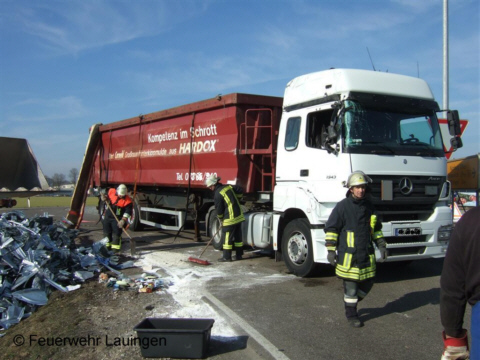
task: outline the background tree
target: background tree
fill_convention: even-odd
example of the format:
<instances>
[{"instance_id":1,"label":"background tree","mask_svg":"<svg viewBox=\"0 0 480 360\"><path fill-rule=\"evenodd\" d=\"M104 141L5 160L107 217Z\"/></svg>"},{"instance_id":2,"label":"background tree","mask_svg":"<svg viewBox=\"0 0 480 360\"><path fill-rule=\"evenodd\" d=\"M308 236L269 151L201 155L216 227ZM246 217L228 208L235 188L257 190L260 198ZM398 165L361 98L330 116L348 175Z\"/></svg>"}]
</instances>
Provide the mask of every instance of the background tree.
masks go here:
<instances>
[{"instance_id":1,"label":"background tree","mask_svg":"<svg viewBox=\"0 0 480 360\"><path fill-rule=\"evenodd\" d=\"M72 168L69 173L69 178L74 185L76 185L77 180L78 176L79 173L77 168Z\"/></svg>"},{"instance_id":2,"label":"background tree","mask_svg":"<svg viewBox=\"0 0 480 360\"><path fill-rule=\"evenodd\" d=\"M61 185L65 183L65 176L66 175L62 174L55 173L52 177L52 186L55 187L59 188Z\"/></svg>"},{"instance_id":3,"label":"background tree","mask_svg":"<svg viewBox=\"0 0 480 360\"><path fill-rule=\"evenodd\" d=\"M45 174L45 178L47 182L50 187L53 187L53 182L52 178L46 175Z\"/></svg>"}]
</instances>

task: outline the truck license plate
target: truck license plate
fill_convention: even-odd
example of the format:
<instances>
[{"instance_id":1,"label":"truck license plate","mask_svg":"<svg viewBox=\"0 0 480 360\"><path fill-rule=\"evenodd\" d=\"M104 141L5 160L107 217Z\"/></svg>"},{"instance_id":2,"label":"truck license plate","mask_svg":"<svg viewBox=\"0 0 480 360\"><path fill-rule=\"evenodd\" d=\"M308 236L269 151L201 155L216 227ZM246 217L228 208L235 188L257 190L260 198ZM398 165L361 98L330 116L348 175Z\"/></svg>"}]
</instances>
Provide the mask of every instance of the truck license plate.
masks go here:
<instances>
[{"instance_id":1,"label":"truck license plate","mask_svg":"<svg viewBox=\"0 0 480 360\"><path fill-rule=\"evenodd\" d=\"M399 228L395 229L395 236L418 236L422 234L421 228L419 227L413 227L409 228Z\"/></svg>"}]
</instances>

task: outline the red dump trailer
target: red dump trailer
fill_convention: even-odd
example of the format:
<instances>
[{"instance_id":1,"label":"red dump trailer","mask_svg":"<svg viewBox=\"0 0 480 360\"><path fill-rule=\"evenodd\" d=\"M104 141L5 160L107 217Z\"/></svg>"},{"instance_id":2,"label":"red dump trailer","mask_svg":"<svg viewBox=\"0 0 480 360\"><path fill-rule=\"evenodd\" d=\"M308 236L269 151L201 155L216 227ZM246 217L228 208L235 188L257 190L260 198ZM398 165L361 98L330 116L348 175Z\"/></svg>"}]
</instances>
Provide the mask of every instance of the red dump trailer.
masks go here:
<instances>
[{"instance_id":1,"label":"red dump trailer","mask_svg":"<svg viewBox=\"0 0 480 360\"><path fill-rule=\"evenodd\" d=\"M135 208L132 225L134 230L146 225L167 229L177 229L183 226L186 214L193 210L195 219L208 222L209 215L213 209L212 194L205 186L205 178L213 173L221 177L223 183L237 184L245 189L246 199L264 204L271 201L275 178L276 139L282 112L282 98L278 97L234 93L104 125L98 125L92 128L90 137L76 192L68 218L77 225L81 216L86 187L103 188L126 184L135 196Z\"/></svg>"}]
</instances>

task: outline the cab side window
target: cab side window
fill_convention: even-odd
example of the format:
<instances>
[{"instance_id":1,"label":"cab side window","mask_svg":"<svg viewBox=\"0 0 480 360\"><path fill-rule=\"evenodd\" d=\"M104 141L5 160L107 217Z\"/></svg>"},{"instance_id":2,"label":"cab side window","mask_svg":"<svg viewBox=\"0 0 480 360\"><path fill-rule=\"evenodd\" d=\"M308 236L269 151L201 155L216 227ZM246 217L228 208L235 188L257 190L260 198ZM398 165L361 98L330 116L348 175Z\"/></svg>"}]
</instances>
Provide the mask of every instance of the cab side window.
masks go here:
<instances>
[{"instance_id":1,"label":"cab side window","mask_svg":"<svg viewBox=\"0 0 480 360\"><path fill-rule=\"evenodd\" d=\"M298 147L301 119L300 117L293 117L288 119L287 124L285 139L285 149L289 151L295 150Z\"/></svg>"},{"instance_id":2,"label":"cab side window","mask_svg":"<svg viewBox=\"0 0 480 360\"><path fill-rule=\"evenodd\" d=\"M307 118L306 139L306 143L307 147L322 149L324 149L324 141L327 134L327 130L331 120L333 110L327 110L315 112L308 114Z\"/></svg>"}]
</instances>

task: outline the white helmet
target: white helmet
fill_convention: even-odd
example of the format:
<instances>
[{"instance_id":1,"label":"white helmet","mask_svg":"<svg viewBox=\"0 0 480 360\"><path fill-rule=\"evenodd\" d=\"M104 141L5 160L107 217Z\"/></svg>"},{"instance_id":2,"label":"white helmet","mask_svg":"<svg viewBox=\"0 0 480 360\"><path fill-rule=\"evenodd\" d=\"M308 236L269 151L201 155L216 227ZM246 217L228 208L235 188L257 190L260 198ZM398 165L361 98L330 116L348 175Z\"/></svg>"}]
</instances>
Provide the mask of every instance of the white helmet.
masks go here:
<instances>
[{"instance_id":1,"label":"white helmet","mask_svg":"<svg viewBox=\"0 0 480 360\"><path fill-rule=\"evenodd\" d=\"M361 171L355 171L349 175L347 182L346 187L350 188L354 186L365 185L372 182L371 178Z\"/></svg>"},{"instance_id":2,"label":"white helmet","mask_svg":"<svg viewBox=\"0 0 480 360\"><path fill-rule=\"evenodd\" d=\"M127 189L126 185L122 184L117 187L116 191L119 196L125 196L127 193Z\"/></svg>"},{"instance_id":3,"label":"white helmet","mask_svg":"<svg viewBox=\"0 0 480 360\"><path fill-rule=\"evenodd\" d=\"M217 184L217 182L221 180L221 178L216 176L216 174L212 174L207 178L205 183L207 187L209 187Z\"/></svg>"}]
</instances>

